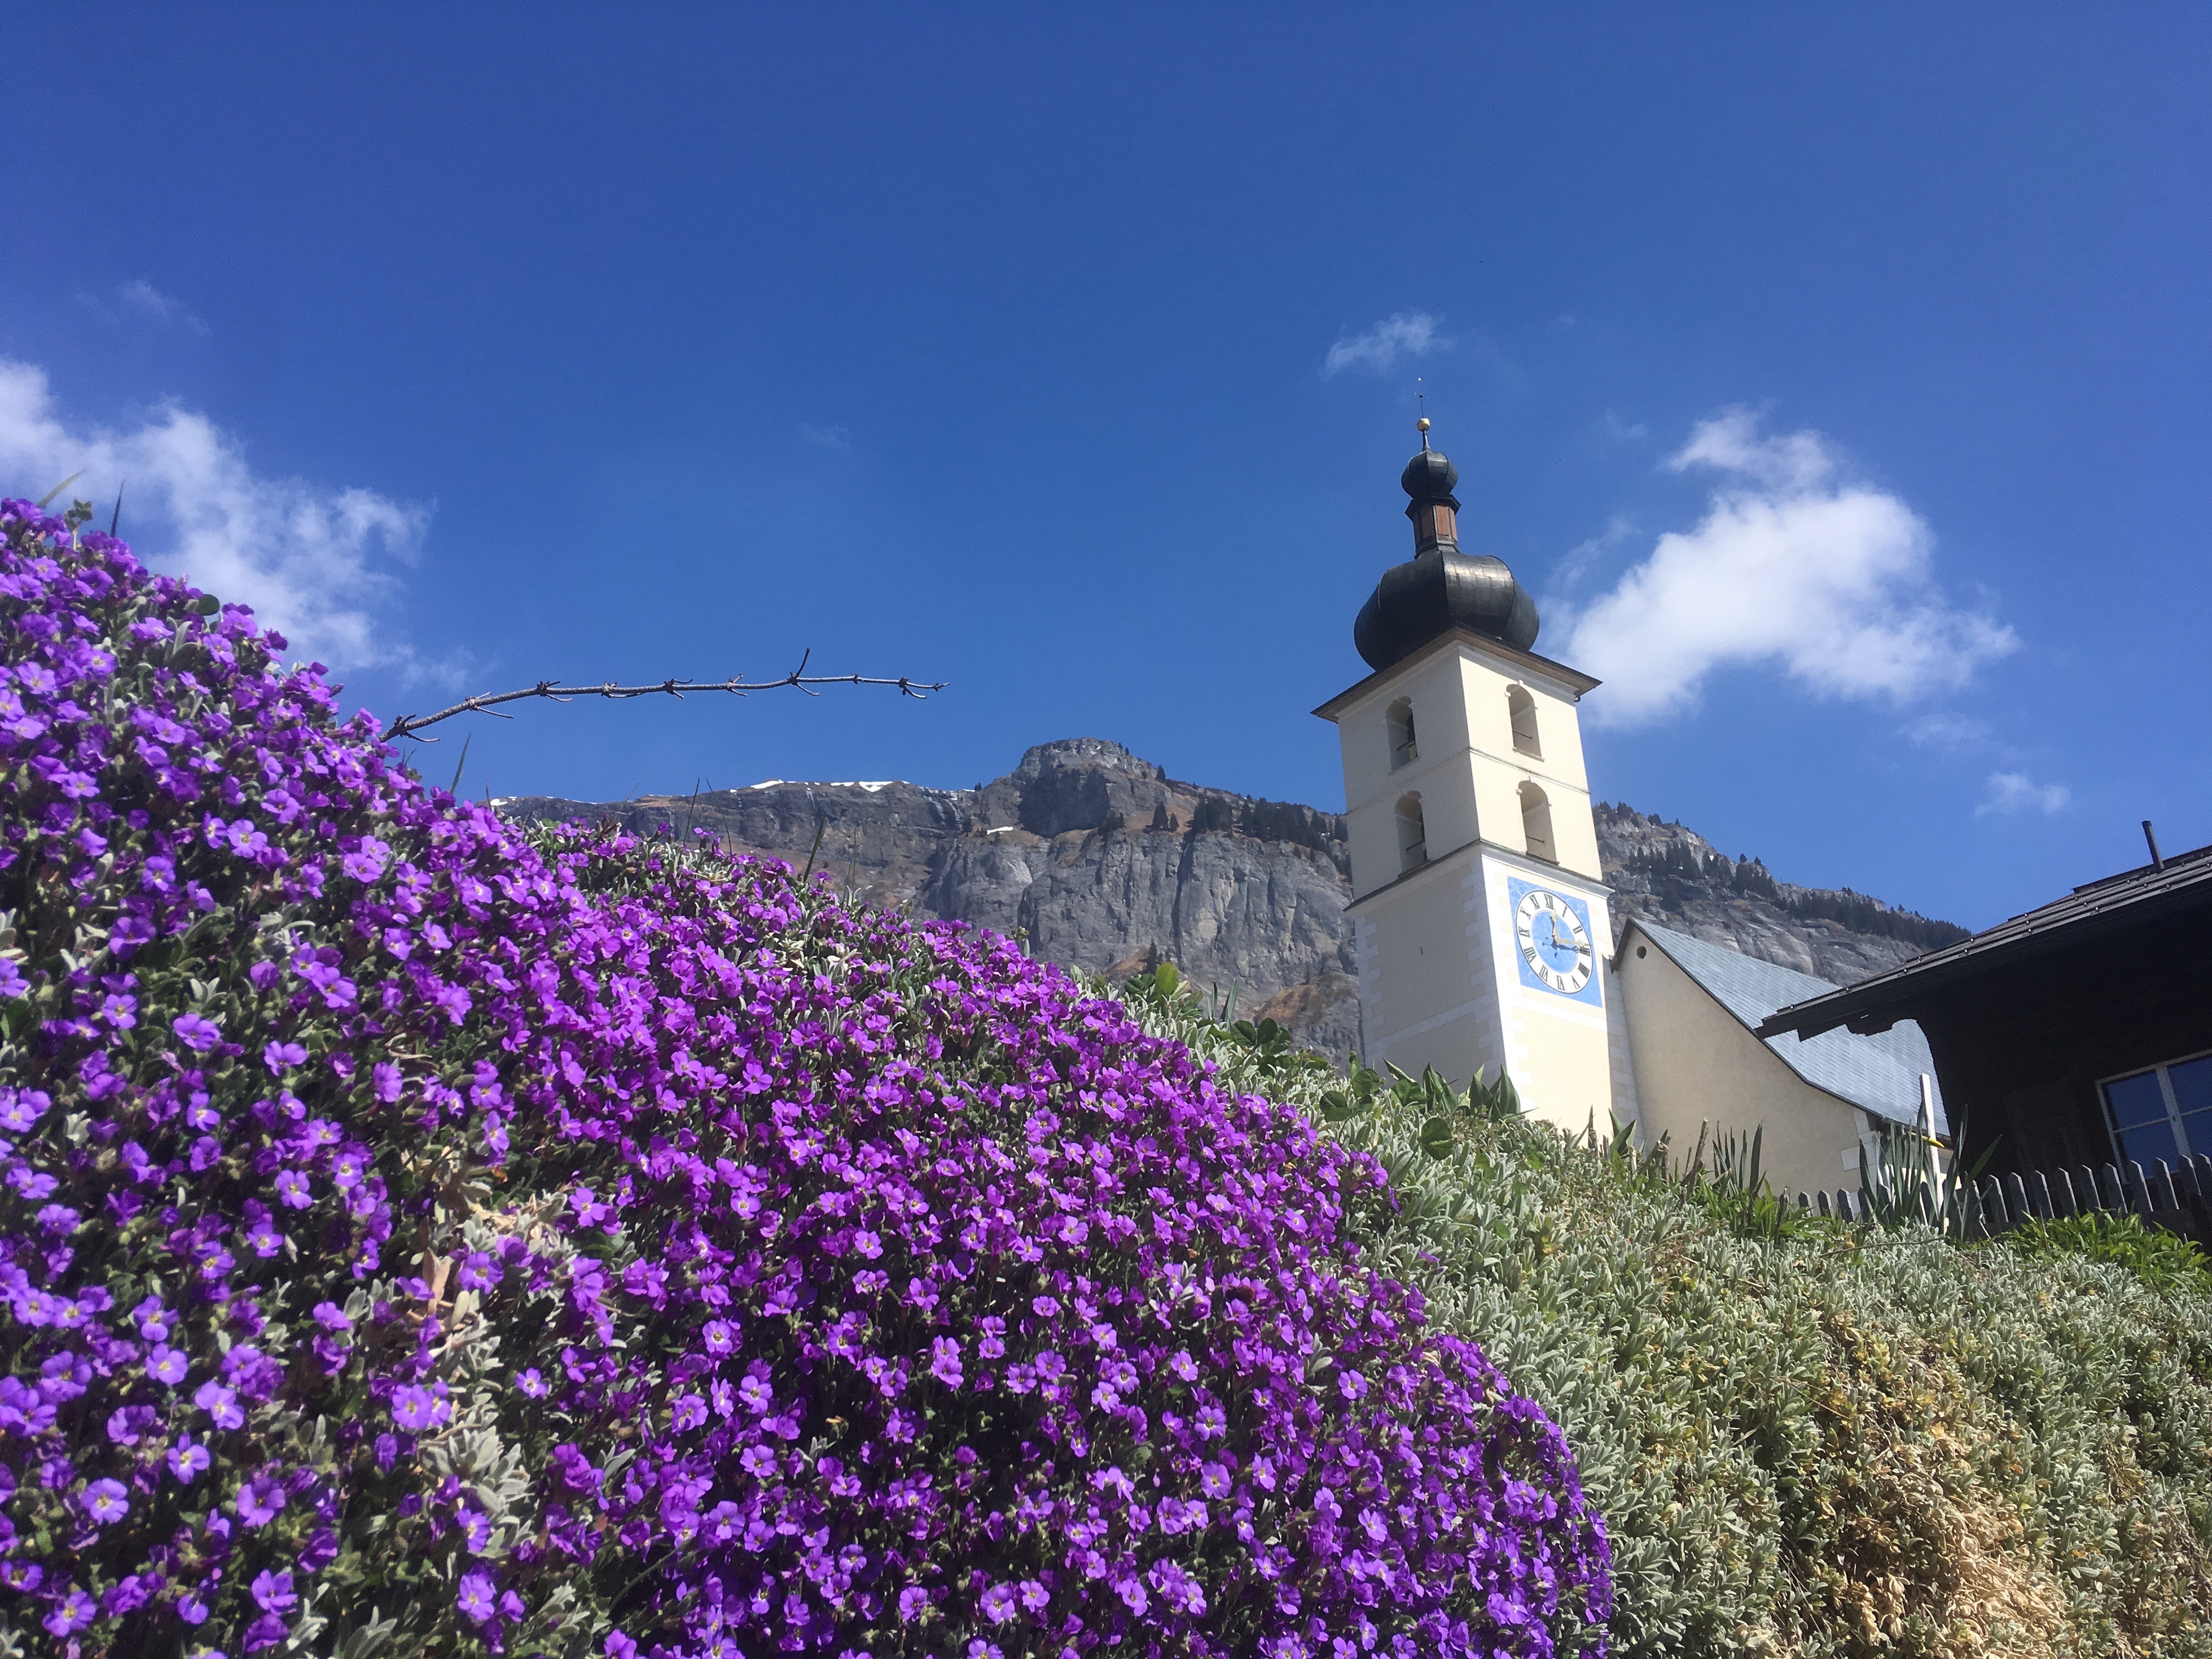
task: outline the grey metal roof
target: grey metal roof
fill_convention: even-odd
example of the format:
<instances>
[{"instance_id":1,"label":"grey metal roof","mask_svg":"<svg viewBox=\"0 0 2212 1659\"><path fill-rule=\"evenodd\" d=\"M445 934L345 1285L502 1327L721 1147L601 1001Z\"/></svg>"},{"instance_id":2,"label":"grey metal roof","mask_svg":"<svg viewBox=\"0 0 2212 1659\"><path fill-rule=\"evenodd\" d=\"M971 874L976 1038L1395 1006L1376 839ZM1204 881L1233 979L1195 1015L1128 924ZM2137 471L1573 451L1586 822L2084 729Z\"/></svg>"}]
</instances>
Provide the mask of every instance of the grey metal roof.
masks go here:
<instances>
[{"instance_id":1,"label":"grey metal roof","mask_svg":"<svg viewBox=\"0 0 2212 1659\"><path fill-rule=\"evenodd\" d=\"M1919 1118L1921 1076L1936 1073L1929 1046L1917 1024L1905 1019L1883 1032L1868 1036L1833 1029L1806 1040L1790 1033L1761 1038L1771 1051L1806 1083L1887 1121L1911 1127ZM1630 923L1753 1033L1776 1011L1839 989L1828 981L1638 920ZM1949 1133L1939 1085L1935 1093L1935 1129L1939 1135Z\"/></svg>"},{"instance_id":2,"label":"grey metal roof","mask_svg":"<svg viewBox=\"0 0 2212 1659\"><path fill-rule=\"evenodd\" d=\"M1990 968L2017 962L2212 904L2212 846L2166 858L2160 866L2146 866L2078 887L2072 893L1964 940L1846 988L1823 987L1802 995L1760 1024L1762 1032L1827 1030L1847 1024L1875 1025L1895 1017L1917 996L1965 981Z\"/></svg>"}]
</instances>

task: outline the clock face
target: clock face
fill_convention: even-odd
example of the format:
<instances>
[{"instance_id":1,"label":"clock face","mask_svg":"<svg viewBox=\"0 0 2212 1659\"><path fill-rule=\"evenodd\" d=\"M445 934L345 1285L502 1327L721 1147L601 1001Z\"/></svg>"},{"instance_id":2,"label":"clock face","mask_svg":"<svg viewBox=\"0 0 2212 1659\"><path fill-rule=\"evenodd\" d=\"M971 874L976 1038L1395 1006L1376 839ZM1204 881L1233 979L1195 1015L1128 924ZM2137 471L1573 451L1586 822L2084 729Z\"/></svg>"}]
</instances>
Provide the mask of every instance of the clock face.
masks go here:
<instances>
[{"instance_id":1,"label":"clock face","mask_svg":"<svg viewBox=\"0 0 2212 1659\"><path fill-rule=\"evenodd\" d=\"M1543 888L1531 888L1522 896L1516 912L1516 940L1523 959L1538 980L1557 994L1571 996L1582 992L1590 981L1595 960L1589 936L1584 923L1565 899Z\"/></svg>"}]
</instances>

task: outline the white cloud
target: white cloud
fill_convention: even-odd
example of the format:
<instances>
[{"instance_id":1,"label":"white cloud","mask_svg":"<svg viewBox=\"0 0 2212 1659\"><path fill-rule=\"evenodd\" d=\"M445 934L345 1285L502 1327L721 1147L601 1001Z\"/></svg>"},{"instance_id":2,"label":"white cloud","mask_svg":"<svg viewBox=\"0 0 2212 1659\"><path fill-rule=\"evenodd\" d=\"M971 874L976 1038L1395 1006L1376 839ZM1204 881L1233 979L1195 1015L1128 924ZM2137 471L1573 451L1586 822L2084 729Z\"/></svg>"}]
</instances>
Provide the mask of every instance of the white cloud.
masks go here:
<instances>
[{"instance_id":1,"label":"white cloud","mask_svg":"<svg viewBox=\"0 0 2212 1659\"><path fill-rule=\"evenodd\" d=\"M820 425L802 422L799 428L799 435L806 441L821 447L836 450L849 450L851 447L851 434L848 428L841 424Z\"/></svg>"},{"instance_id":2,"label":"white cloud","mask_svg":"<svg viewBox=\"0 0 2212 1659\"><path fill-rule=\"evenodd\" d=\"M202 416L167 402L134 428L70 428L58 412L43 369L0 357L0 490L36 499L71 473L83 474L61 497L109 501L124 490L125 538L151 566L184 576L228 602L250 605L258 620L289 636L293 660L319 659L338 670L392 668L408 679L453 680L460 664L427 662L391 631L388 618L401 585L376 559L415 562L431 510L360 488L332 489L300 479L262 477L248 464L240 442Z\"/></svg>"},{"instance_id":3,"label":"white cloud","mask_svg":"<svg viewBox=\"0 0 2212 1659\"><path fill-rule=\"evenodd\" d=\"M1907 724L1903 733L1915 746L1944 750L1957 750L1990 739L1992 729L1986 720L1948 711L1937 711Z\"/></svg>"},{"instance_id":4,"label":"white cloud","mask_svg":"<svg viewBox=\"0 0 2212 1659\"><path fill-rule=\"evenodd\" d=\"M1552 593L1563 597L1587 577L1592 568L1613 550L1636 532L1636 524L1626 516L1613 515L1603 532L1583 541L1568 552L1551 576Z\"/></svg>"},{"instance_id":5,"label":"white cloud","mask_svg":"<svg viewBox=\"0 0 2212 1659\"><path fill-rule=\"evenodd\" d=\"M195 334L204 336L210 331L205 322L182 302L161 292L143 278L118 287L117 298L127 307L141 314L181 325Z\"/></svg>"},{"instance_id":6,"label":"white cloud","mask_svg":"<svg viewBox=\"0 0 2212 1659\"><path fill-rule=\"evenodd\" d=\"M1838 458L1826 440L1812 430L1765 437L1754 413L1735 408L1699 423L1668 467L1713 469L1723 475L1702 520L1688 532L1669 532L1605 595L1561 615L1564 657L1607 682L1589 705L1595 721L1620 728L1647 725L1692 708L1712 672L1734 665L1774 665L1819 696L1904 701L1966 684L1978 666L2017 647L2014 634L1987 615L1954 608L1931 582L1932 532L1897 495L1842 477Z\"/></svg>"},{"instance_id":7,"label":"white cloud","mask_svg":"<svg viewBox=\"0 0 2212 1659\"><path fill-rule=\"evenodd\" d=\"M1329 349L1323 368L1323 377L1333 376L1348 367L1363 366L1381 372L1391 367L1401 356L1421 356L1434 349L1448 348L1453 342L1437 333L1437 319L1424 312L1398 313L1379 322L1361 334L1339 340Z\"/></svg>"},{"instance_id":8,"label":"white cloud","mask_svg":"<svg viewBox=\"0 0 2212 1659\"><path fill-rule=\"evenodd\" d=\"M2009 815L2032 809L2048 816L2059 812L2070 803L2070 790L2063 784L2036 785L2027 774L2002 772L1990 775L1986 796L1976 809L1977 817L1994 813Z\"/></svg>"}]
</instances>

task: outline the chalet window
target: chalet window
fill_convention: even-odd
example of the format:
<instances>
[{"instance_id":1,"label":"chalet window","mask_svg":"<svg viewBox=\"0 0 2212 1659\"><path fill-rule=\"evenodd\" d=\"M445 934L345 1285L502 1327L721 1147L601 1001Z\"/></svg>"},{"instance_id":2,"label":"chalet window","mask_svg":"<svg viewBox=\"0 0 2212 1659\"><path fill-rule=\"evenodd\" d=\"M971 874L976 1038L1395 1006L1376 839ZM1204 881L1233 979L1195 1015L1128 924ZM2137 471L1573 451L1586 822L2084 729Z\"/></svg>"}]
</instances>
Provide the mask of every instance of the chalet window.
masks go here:
<instances>
[{"instance_id":1,"label":"chalet window","mask_svg":"<svg viewBox=\"0 0 2212 1659\"><path fill-rule=\"evenodd\" d=\"M1427 861L1425 821L1420 798L1418 793L1409 793L1398 801L1395 814L1401 873L1414 870Z\"/></svg>"},{"instance_id":2,"label":"chalet window","mask_svg":"<svg viewBox=\"0 0 2212 1659\"><path fill-rule=\"evenodd\" d=\"M1523 782L1520 787L1526 849L1530 856L1554 863L1558 862L1548 802L1541 788L1532 782Z\"/></svg>"},{"instance_id":3,"label":"chalet window","mask_svg":"<svg viewBox=\"0 0 2212 1659\"><path fill-rule=\"evenodd\" d=\"M1418 758L1413 712L1409 698L1400 698L1389 706L1386 717L1391 768L1395 770Z\"/></svg>"},{"instance_id":4,"label":"chalet window","mask_svg":"<svg viewBox=\"0 0 2212 1659\"><path fill-rule=\"evenodd\" d=\"M1518 685L1509 688L1507 695L1514 747L1518 752L1540 759L1542 755L1538 731L1536 707L1532 695Z\"/></svg>"},{"instance_id":5,"label":"chalet window","mask_svg":"<svg viewBox=\"0 0 2212 1659\"><path fill-rule=\"evenodd\" d=\"M2173 1165L2185 1158L2212 1154L2212 1054L2154 1066L2149 1070L2105 1082L2101 1086L2121 1159L2134 1161L2150 1171L2160 1158Z\"/></svg>"}]
</instances>

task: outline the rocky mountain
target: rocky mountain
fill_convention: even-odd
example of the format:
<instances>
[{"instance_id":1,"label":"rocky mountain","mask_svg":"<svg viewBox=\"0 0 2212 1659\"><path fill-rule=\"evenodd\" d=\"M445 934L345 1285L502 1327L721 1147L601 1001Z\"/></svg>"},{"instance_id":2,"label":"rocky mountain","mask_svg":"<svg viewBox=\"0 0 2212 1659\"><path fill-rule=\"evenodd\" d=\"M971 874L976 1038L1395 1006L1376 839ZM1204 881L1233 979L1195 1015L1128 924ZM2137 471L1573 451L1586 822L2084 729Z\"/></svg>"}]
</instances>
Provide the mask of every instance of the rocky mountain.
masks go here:
<instances>
[{"instance_id":1,"label":"rocky mountain","mask_svg":"<svg viewBox=\"0 0 2212 1659\"><path fill-rule=\"evenodd\" d=\"M1692 934L1708 942L1840 984L1850 983L1969 935L1966 928L1893 908L1854 890L1808 888L1776 881L1762 860L1747 855L1732 860L1693 830L1650 817L1626 805L1600 803L1595 809L1601 869L1614 896L1615 928L1634 917Z\"/></svg>"},{"instance_id":2,"label":"rocky mountain","mask_svg":"<svg viewBox=\"0 0 2212 1659\"><path fill-rule=\"evenodd\" d=\"M1252 1018L1273 1017L1312 1046L1339 1055L1360 1043L1357 989L1343 909L1351 891L1342 817L1336 814L1182 782L1111 741L1079 738L1035 746L1010 774L970 789L936 789L902 781L807 782L773 780L742 788L598 805L544 797L506 798L496 805L515 817L613 822L638 833L712 831L727 845L815 866L868 901L1014 933L1041 957L1120 976L1165 959ZM1694 832L1622 806L1598 808L1601 860L1619 910L1838 982L1850 982L1965 933L1851 892L1778 884L1759 860L1729 860Z\"/></svg>"}]
</instances>

